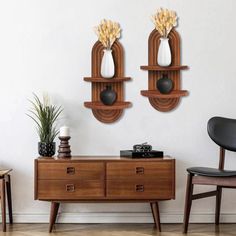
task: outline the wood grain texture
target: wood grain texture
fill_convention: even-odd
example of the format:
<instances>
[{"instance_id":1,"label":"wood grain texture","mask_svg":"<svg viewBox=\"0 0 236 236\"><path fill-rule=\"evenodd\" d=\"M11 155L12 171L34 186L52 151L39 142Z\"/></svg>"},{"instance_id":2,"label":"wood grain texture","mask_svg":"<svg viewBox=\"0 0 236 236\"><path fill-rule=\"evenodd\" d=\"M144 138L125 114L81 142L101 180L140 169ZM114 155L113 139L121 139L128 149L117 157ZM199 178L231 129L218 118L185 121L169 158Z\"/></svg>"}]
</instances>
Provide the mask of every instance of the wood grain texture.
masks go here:
<instances>
[{"instance_id":1,"label":"wood grain texture","mask_svg":"<svg viewBox=\"0 0 236 236\"><path fill-rule=\"evenodd\" d=\"M54 224L55 224L58 211L60 204L61 203L55 202L51 202L50 218L49 225L49 231L51 234Z\"/></svg>"},{"instance_id":2,"label":"wood grain texture","mask_svg":"<svg viewBox=\"0 0 236 236\"><path fill-rule=\"evenodd\" d=\"M84 106L88 108L90 108L94 110L102 110L103 112L107 112L111 111L115 109L116 110L122 110L131 106L131 103L129 102L115 102L112 106L104 105L103 103L99 102L84 102Z\"/></svg>"},{"instance_id":3,"label":"wood grain texture","mask_svg":"<svg viewBox=\"0 0 236 236\"><path fill-rule=\"evenodd\" d=\"M84 81L90 82L103 83L115 83L117 82L128 81L132 79L129 77L115 77L111 79L107 79L99 77L84 77Z\"/></svg>"},{"instance_id":4,"label":"wood grain texture","mask_svg":"<svg viewBox=\"0 0 236 236\"><path fill-rule=\"evenodd\" d=\"M124 103L124 81L130 80L130 77L124 77L124 53L123 48L120 42L116 41L112 46L112 53L115 65L115 73L114 78L106 79L102 78L100 71L104 47L98 40L94 45L92 51L92 69L91 74L92 74L91 78L85 77L84 80L92 82L92 102L85 102L84 106L91 109L96 119L104 123L112 123L120 119L123 113L123 109L130 107L130 102ZM114 105L110 106L103 105L100 100L100 93L105 89L107 85L111 85L113 90L117 93L117 101Z\"/></svg>"},{"instance_id":5,"label":"wood grain texture","mask_svg":"<svg viewBox=\"0 0 236 236\"><path fill-rule=\"evenodd\" d=\"M2 231L5 232L6 232L6 207L5 192L5 178L1 178L0 181L0 192L1 204L1 208L2 224Z\"/></svg>"},{"instance_id":6,"label":"wood grain texture","mask_svg":"<svg viewBox=\"0 0 236 236\"><path fill-rule=\"evenodd\" d=\"M156 84L157 80L161 78L163 74L167 74L168 78L172 79L174 87L173 88L174 91L180 90L181 86L180 81L180 70L187 69L187 66L180 66L180 38L178 32L172 29L168 37L171 50L172 58L172 64L168 67L161 67L157 65L157 54L160 42L160 38L161 36L155 28L151 33L149 37L148 44L148 66L141 66L141 69L148 70L148 90L156 90ZM149 97L149 102L155 109L159 111L166 112L174 109L178 104L181 96L176 96L175 91L171 97L172 91L168 96L164 97L157 96L153 96L153 93L147 94L146 92L145 94L141 93L143 95Z\"/></svg>"},{"instance_id":7,"label":"wood grain texture","mask_svg":"<svg viewBox=\"0 0 236 236\"><path fill-rule=\"evenodd\" d=\"M1 209L2 227L2 231L5 232L6 232L6 196L7 198L8 207L9 223L12 224L13 224L12 205L11 186L11 178L9 174L8 173L12 170L7 170L9 171L2 171L2 173L0 176L0 201Z\"/></svg>"},{"instance_id":8,"label":"wood grain texture","mask_svg":"<svg viewBox=\"0 0 236 236\"><path fill-rule=\"evenodd\" d=\"M158 233L157 228L152 227L152 224L138 223L107 223L109 224L102 223L84 224L81 223L77 224L73 223L71 224L57 223L54 228L56 232L52 234L48 232L44 224L24 224L15 224L8 227L8 233L1 235L14 236L49 236L53 235L62 236L123 236L176 236L183 236L181 231L182 225L180 224L162 224L162 233ZM190 224L190 230L188 234L190 236L231 236L235 235L236 229L236 224L221 224L220 226L216 226L213 224L201 224Z\"/></svg>"},{"instance_id":9,"label":"wood grain texture","mask_svg":"<svg viewBox=\"0 0 236 236\"><path fill-rule=\"evenodd\" d=\"M160 233L161 231L160 216L159 211L159 207L158 202L151 202L150 204L152 213L154 220L155 226L159 231Z\"/></svg>"},{"instance_id":10,"label":"wood grain texture","mask_svg":"<svg viewBox=\"0 0 236 236\"><path fill-rule=\"evenodd\" d=\"M151 162L156 161L154 162L172 161L174 162L176 160L170 156L166 156L159 158L132 158L116 156L107 155L93 155L95 156L87 155L79 155L77 156L73 156L69 159L60 159L57 157L56 156L52 157L39 157L36 159L35 160L36 164L35 166L37 169L37 163L81 163L85 162L85 163L93 161L94 162L101 162L101 161L105 162L109 161L110 162L121 162L119 161L128 162L135 162L139 161L146 162Z\"/></svg>"},{"instance_id":11,"label":"wood grain texture","mask_svg":"<svg viewBox=\"0 0 236 236\"><path fill-rule=\"evenodd\" d=\"M153 181L153 179L165 178L169 178L173 179L171 175L174 170L173 162L168 160L160 162L160 163L153 161L146 163L137 160L136 162L132 163L121 162L117 163L107 163L107 167L106 168L107 174L106 178L109 179L122 180L126 179L125 180L133 178L141 180L146 178L151 181Z\"/></svg>"},{"instance_id":12,"label":"wood grain texture","mask_svg":"<svg viewBox=\"0 0 236 236\"><path fill-rule=\"evenodd\" d=\"M141 94L144 96L151 98L165 99L166 101L169 98L179 98L183 96L187 96L188 95L188 91L184 90L173 90L171 93L167 94L163 94L161 93L157 90L141 90Z\"/></svg>"},{"instance_id":13,"label":"wood grain texture","mask_svg":"<svg viewBox=\"0 0 236 236\"><path fill-rule=\"evenodd\" d=\"M104 178L104 172L105 170L104 163L100 162L101 163L93 162L87 162L79 163L67 162L63 163L53 162L45 164L46 163L40 163L39 161L38 168L38 179L41 180L61 180L65 179L67 180L76 179L95 180L100 179L100 180Z\"/></svg>"},{"instance_id":14,"label":"wood grain texture","mask_svg":"<svg viewBox=\"0 0 236 236\"><path fill-rule=\"evenodd\" d=\"M12 207L12 201L11 186L11 177L8 173L8 175L6 175L6 191L8 206L8 207L9 223L12 224L13 224L13 220Z\"/></svg>"},{"instance_id":15,"label":"wood grain texture","mask_svg":"<svg viewBox=\"0 0 236 236\"><path fill-rule=\"evenodd\" d=\"M94 199L102 197L104 197L104 181L102 180L39 180L38 183L38 198L41 200L72 200L77 199L75 200L84 199Z\"/></svg>"},{"instance_id":16,"label":"wood grain texture","mask_svg":"<svg viewBox=\"0 0 236 236\"><path fill-rule=\"evenodd\" d=\"M184 214L183 225L183 233L186 234L188 230L189 220L190 214L192 203L192 197L194 185L192 183L192 179L193 175L192 174L188 174L187 179L186 191L185 202Z\"/></svg>"},{"instance_id":17,"label":"wood grain texture","mask_svg":"<svg viewBox=\"0 0 236 236\"><path fill-rule=\"evenodd\" d=\"M188 68L188 66L184 65L172 65L167 67L163 67L156 65L143 65L145 66L140 66L140 69L150 71L161 71L163 72L168 71L172 71L187 70Z\"/></svg>"},{"instance_id":18,"label":"wood grain texture","mask_svg":"<svg viewBox=\"0 0 236 236\"><path fill-rule=\"evenodd\" d=\"M158 179L144 178L146 179L135 178L129 179L125 181L124 180L114 180L116 179L111 180L107 179L107 197L111 199L113 198L118 199L149 199L147 200L153 199L166 200L171 199L173 194L172 191L172 182L171 178L165 177Z\"/></svg>"},{"instance_id":19,"label":"wood grain texture","mask_svg":"<svg viewBox=\"0 0 236 236\"><path fill-rule=\"evenodd\" d=\"M86 158L85 156L77 156L70 159L44 158L35 159L35 199L56 202L151 202L161 200L175 199L175 159L168 157L153 159L133 159L117 157L105 157L91 156ZM53 202L51 210L50 225L49 229L51 232L57 213L57 207ZM153 217L157 217L157 211Z\"/></svg>"},{"instance_id":20,"label":"wood grain texture","mask_svg":"<svg viewBox=\"0 0 236 236\"><path fill-rule=\"evenodd\" d=\"M223 177L216 177L198 176L194 176L193 179L193 184L204 185L213 185L225 187L229 187L236 188L236 177L227 177L221 178Z\"/></svg>"}]
</instances>

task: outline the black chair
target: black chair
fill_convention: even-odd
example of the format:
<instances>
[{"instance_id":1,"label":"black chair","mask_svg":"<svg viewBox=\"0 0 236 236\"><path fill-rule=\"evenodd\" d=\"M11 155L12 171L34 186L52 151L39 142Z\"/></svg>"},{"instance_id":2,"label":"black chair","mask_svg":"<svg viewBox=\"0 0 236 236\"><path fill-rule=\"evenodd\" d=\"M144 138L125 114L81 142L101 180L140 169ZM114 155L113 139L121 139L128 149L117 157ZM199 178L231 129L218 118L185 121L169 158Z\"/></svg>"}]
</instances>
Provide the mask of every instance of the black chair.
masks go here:
<instances>
[{"instance_id":1,"label":"black chair","mask_svg":"<svg viewBox=\"0 0 236 236\"><path fill-rule=\"evenodd\" d=\"M219 168L196 167L188 168L187 170L188 174L187 178L186 197L185 201L184 220L184 226L183 233L187 233L192 200L200 199L202 198L216 196L215 222L216 226L219 224L220 210L221 204L222 188L236 188L236 170L234 171L224 170L225 154L225 150L236 152L236 119L231 119L220 117L212 117L208 122L207 130L210 137L216 144L220 146L219 164ZM193 194L193 189L195 184L202 185L212 185L216 186L216 190L197 194Z\"/></svg>"}]
</instances>

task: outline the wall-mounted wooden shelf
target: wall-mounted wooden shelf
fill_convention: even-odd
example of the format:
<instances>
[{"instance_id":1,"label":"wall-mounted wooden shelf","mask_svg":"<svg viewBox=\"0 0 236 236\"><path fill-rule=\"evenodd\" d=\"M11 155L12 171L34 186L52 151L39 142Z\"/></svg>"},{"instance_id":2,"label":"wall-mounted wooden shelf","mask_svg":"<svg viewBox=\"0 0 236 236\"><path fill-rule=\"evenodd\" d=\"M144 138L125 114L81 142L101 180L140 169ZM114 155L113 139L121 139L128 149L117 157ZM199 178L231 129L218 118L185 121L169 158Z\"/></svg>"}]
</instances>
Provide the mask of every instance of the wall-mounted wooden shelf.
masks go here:
<instances>
[{"instance_id":1,"label":"wall-mounted wooden shelf","mask_svg":"<svg viewBox=\"0 0 236 236\"><path fill-rule=\"evenodd\" d=\"M93 78L95 77L84 77L84 81L90 82L103 83L113 83L117 82L128 81L132 79L129 77L118 77L110 79L106 79L101 77Z\"/></svg>"},{"instance_id":2,"label":"wall-mounted wooden shelf","mask_svg":"<svg viewBox=\"0 0 236 236\"><path fill-rule=\"evenodd\" d=\"M188 66L184 65L181 65L180 60L180 38L178 33L173 29L171 31L168 37L171 51L172 58L172 62L170 66L166 67L162 67L157 64L157 54L160 42L160 38L161 36L155 28L149 36L148 43L148 65L139 66L143 70L148 70L148 90L142 90L140 94L148 98L150 103L155 109L159 111L166 112L172 110L177 106L179 102L181 97L189 95L187 90L181 90L180 75L180 71L188 69ZM158 79L162 78L163 74L167 74L167 77L171 79L174 86L172 92L168 94L162 94L157 90L156 85Z\"/></svg>"},{"instance_id":3,"label":"wall-mounted wooden shelf","mask_svg":"<svg viewBox=\"0 0 236 236\"><path fill-rule=\"evenodd\" d=\"M184 70L188 69L188 66L184 65L169 66L167 67L161 67L157 65L147 66L149 65L144 65L139 67L143 70L152 71L173 71Z\"/></svg>"},{"instance_id":4,"label":"wall-mounted wooden shelf","mask_svg":"<svg viewBox=\"0 0 236 236\"><path fill-rule=\"evenodd\" d=\"M85 77L84 80L92 83L91 90L92 88L91 95L91 101L83 103L86 108L92 109L93 114L96 119L104 123L112 123L118 120L122 115L124 109L131 107L131 102L124 102L124 82L132 79L129 77L124 77L124 54L122 45L117 41L112 45L112 53L114 61L115 67L115 73L114 77L110 79L106 79L102 77L100 71L103 52L104 47L98 40L94 45L92 51L92 73L91 77ZM107 84L111 85L112 89L117 93L117 99L115 103L111 106L103 104L100 100L100 94L105 88Z\"/></svg>"},{"instance_id":5,"label":"wall-mounted wooden shelf","mask_svg":"<svg viewBox=\"0 0 236 236\"><path fill-rule=\"evenodd\" d=\"M174 90L170 92L172 93L167 94L163 94L156 90L142 90L141 93L144 96L151 98L163 98L161 99L166 98L166 99L169 98L178 98L183 96L187 96L188 95L188 91L184 90Z\"/></svg>"},{"instance_id":6,"label":"wall-mounted wooden shelf","mask_svg":"<svg viewBox=\"0 0 236 236\"><path fill-rule=\"evenodd\" d=\"M122 110L126 108L129 108L131 106L131 102L116 102L111 106L104 105L103 103L99 102L84 102L84 106L91 109L108 110Z\"/></svg>"}]
</instances>

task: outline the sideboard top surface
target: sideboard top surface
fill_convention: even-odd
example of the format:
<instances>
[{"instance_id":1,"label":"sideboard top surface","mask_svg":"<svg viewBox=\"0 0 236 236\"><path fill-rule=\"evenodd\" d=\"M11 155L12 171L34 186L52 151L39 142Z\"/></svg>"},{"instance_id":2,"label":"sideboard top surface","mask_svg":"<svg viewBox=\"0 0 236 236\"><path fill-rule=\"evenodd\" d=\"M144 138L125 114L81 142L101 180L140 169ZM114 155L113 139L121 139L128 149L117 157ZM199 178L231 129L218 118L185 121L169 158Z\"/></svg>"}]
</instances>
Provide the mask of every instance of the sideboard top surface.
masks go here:
<instances>
[{"instance_id":1,"label":"sideboard top surface","mask_svg":"<svg viewBox=\"0 0 236 236\"><path fill-rule=\"evenodd\" d=\"M165 156L162 158L132 158L116 156L102 156L104 155L98 156L90 156L82 155L80 156L73 156L70 158L66 158L48 157L39 157L35 160L42 162L54 162L56 161L60 162L83 161L145 161L149 162L154 161L168 161L173 160L175 159L169 156Z\"/></svg>"}]
</instances>

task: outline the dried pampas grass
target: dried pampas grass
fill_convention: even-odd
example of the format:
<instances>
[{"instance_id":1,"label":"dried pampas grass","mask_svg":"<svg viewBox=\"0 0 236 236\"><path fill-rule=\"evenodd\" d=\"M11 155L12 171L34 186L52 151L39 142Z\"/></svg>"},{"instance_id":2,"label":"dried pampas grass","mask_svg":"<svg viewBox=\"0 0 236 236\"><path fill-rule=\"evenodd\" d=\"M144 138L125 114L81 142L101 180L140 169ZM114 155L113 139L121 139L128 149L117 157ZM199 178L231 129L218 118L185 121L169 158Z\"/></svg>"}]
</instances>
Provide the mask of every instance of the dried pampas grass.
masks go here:
<instances>
[{"instance_id":1,"label":"dried pampas grass","mask_svg":"<svg viewBox=\"0 0 236 236\"><path fill-rule=\"evenodd\" d=\"M151 19L154 24L156 29L161 35L161 36L166 38L172 29L173 28L176 26L177 26L177 17L176 12L171 10L161 8L157 10L156 14L153 15Z\"/></svg>"},{"instance_id":2,"label":"dried pampas grass","mask_svg":"<svg viewBox=\"0 0 236 236\"><path fill-rule=\"evenodd\" d=\"M105 19L101 21L101 22L94 30L98 37L98 39L103 45L106 49L111 49L112 46L116 39L120 38L121 32L121 30L119 24L110 20L105 20Z\"/></svg>"}]
</instances>

